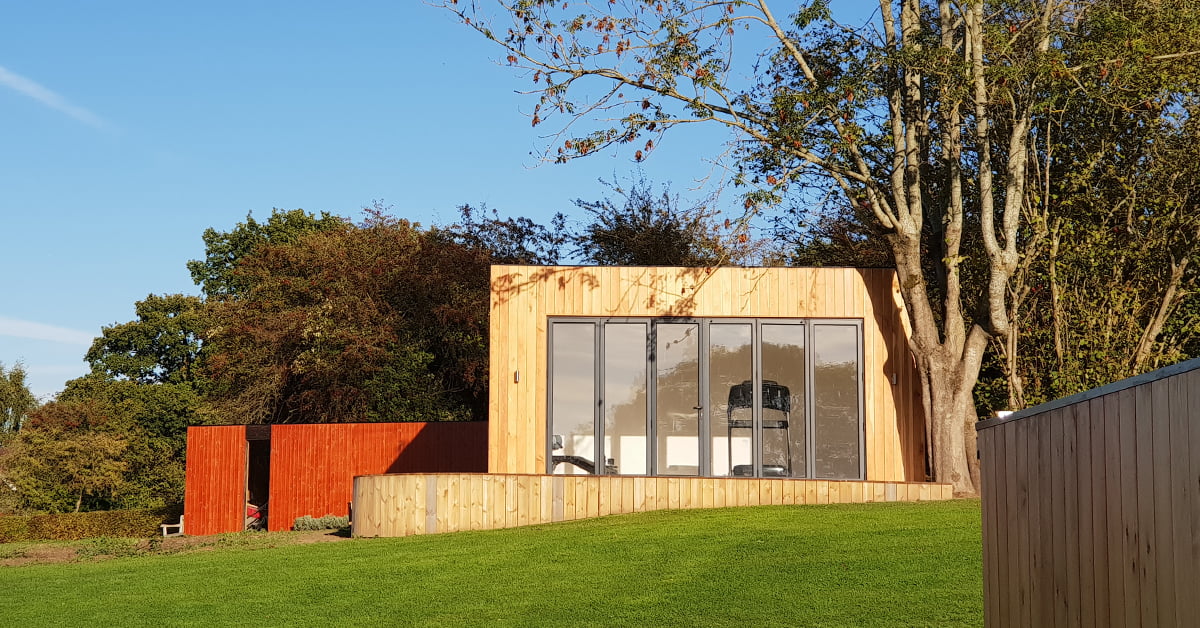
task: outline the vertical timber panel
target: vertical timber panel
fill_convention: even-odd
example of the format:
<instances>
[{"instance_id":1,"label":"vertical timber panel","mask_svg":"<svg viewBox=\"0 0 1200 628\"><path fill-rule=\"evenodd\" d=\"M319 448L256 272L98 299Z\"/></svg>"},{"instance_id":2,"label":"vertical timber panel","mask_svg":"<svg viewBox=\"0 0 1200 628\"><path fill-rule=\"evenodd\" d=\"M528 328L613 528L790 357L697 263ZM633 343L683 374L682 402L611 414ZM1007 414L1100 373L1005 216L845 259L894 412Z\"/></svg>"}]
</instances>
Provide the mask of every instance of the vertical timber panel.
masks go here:
<instances>
[{"instance_id":1,"label":"vertical timber panel","mask_svg":"<svg viewBox=\"0 0 1200 628\"><path fill-rule=\"evenodd\" d=\"M1075 470L1075 484L1077 488L1077 533L1074 544L1078 546L1076 575L1078 591L1076 602L1079 609L1077 618L1080 625L1092 626L1096 625L1095 569L1092 514L1091 435L1090 419L1088 415L1088 403L1074 405L1071 409L1071 419L1075 436L1076 465Z\"/></svg>"},{"instance_id":2,"label":"vertical timber panel","mask_svg":"<svg viewBox=\"0 0 1200 628\"><path fill-rule=\"evenodd\" d=\"M1125 621L1126 606L1123 573L1125 569L1123 524L1122 520L1124 509L1122 490L1123 477L1129 472L1122 466L1121 455L1119 402L1117 394L1107 394L1102 398L1104 429L1104 456L1106 499L1106 525L1109 568L1107 573L1109 597L1108 612L1108 626L1121 626Z\"/></svg>"},{"instance_id":3,"label":"vertical timber panel","mask_svg":"<svg viewBox=\"0 0 1200 628\"><path fill-rule=\"evenodd\" d=\"M1121 483L1123 548L1123 587L1125 595L1125 626L1141 626L1141 594L1140 585L1143 560L1141 554L1141 532L1139 526L1139 505L1138 446L1137 439L1139 435L1136 425L1136 407L1134 390L1129 389L1118 392L1117 417L1121 440L1120 444L1122 479Z\"/></svg>"},{"instance_id":4,"label":"vertical timber panel","mask_svg":"<svg viewBox=\"0 0 1200 628\"><path fill-rule=\"evenodd\" d=\"M1186 374L1184 388L1187 392L1186 410L1184 415L1188 417L1188 450L1187 477L1188 493L1186 502L1188 515L1187 526L1189 532L1187 545L1177 549L1190 569L1190 575L1184 582L1200 582L1200 423L1196 419L1200 414L1200 370L1194 370ZM1194 617L1200 614L1200 596L1193 595L1190 599L1191 615L1180 615Z\"/></svg>"},{"instance_id":5,"label":"vertical timber panel","mask_svg":"<svg viewBox=\"0 0 1200 628\"><path fill-rule=\"evenodd\" d=\"M1158 380L1149 385L1152 402L1151 416L1147 417L1153 430L1153 508L1155 544L1155 578L1157 599L1156 610L1158 622L1162 625L1176 625L1174 586L1173 552L1168 550L1172 544L1171 455L1171 429L1168 380Z\"/></svg>"},{"instance_id":6,"label":"vertical timber panel","mask_svg":"<svg viewBox=\"0 0 1200 628\"><path fill-rule=\"evenodd\" d=\"M1090 429L1090 467L1086 474L1090 482L1091 510L1091 551L1093 570L1092 575L1095 625L1111 624L1110 616L1111 596L1109 592L1109 556L1107 512L1107 503L1110 491L1107 482L1108 477L1105 452L1106 442L1104 407L1103 397L1090 400L1087 405L1087 419Z\"/></svg>"},{"instance_id":7,"label":"vertical timber panel","mask_svg":"<svg viewBox=\"0 0 1200 628\"><path fill-rule=\"evenodd\" d=\"M1141 625L1146 626L1159 626L1157 603L1157 545L1155 535L1154 473L1153 398L1150 388L1143 386L1134 389L1135 414L1132 418L1137 432L1137 475L1139 499L1137 521L1140 538L1139 545L1140 569L1138 586L1141 597Z\"/></svg>"},{"instance_id":8,"label":"vertical timber panel","mask_svg":"<svg viewBox=\"0 0 1200 628\"><path fill-rule=\"evenodd\" d=\"M1169 405L1167 409L1171 439L1169 472L1170 482L1170 500L1173 506L1172 531L1173 596L1175 601L1176 624L1180 625L1187 621L1200 621L1200 606L1197 602L1197 593L1200 589L1200 575L1197 571L1197 566L1189 561L1191 551L1188 507L1194 507L1189 496L1192 488L1200 486L1196 481L1189 481L1189 422L1187 413L1188 391L1186 385L1187 377L1185 373L1169 379Z\"/></svg>"},{"instance_id":9,"label":"vertical timber panel","mask_svg":"<svg viewBox=\"0 0 1200 628\"><path fill-rule=\"evenodd\" d=\"M244 527L246 452L245 426L206 426L187 428L185 484L184 533L191 535L202 535L241 531Z\"/></svg>"}]
</instances>

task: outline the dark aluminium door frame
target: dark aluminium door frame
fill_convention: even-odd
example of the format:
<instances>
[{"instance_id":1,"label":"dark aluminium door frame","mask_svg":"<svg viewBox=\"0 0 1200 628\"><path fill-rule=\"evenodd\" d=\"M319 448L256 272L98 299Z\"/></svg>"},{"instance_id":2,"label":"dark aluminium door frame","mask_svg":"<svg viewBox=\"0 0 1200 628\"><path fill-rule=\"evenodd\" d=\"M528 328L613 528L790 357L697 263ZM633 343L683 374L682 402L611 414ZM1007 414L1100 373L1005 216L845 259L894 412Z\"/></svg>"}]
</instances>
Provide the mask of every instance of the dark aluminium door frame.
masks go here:
<instances>
[{"instance_id":1,"label":"dark aluminium door frame","mask_svg":"<svg viewBox=\"0 0 1200 628\"><path fill-rule=\"evenodd\" d=\"M593 401L593 459L597 474L603 474L605 467L604 436L605 330L606 324L640 324L646 327L646 459L651 476L661 475L657 451L657 328L659 324L695 324L698 332L697 345L698 374L697 391L699 477L712 477L712 445L709 377L710 325L715 324L742 324L751 326L753 404L752 409L752 457L755 477L762 477L763 455L762 402L762 324L804 326L804 428L805 466L804 475L790 477L815 479L816 451L815 433L816 397L814 393L816 330L822 326L854 326L856 334L858 477L837 479L864 480L866 467L863 362L863 323L861 319L819 318L622 317L549 317L547 351L547 431L545 449L548 473L554 473L553 451L554 361L555 323L593 323Z\"/></svg>"}]
</instances>

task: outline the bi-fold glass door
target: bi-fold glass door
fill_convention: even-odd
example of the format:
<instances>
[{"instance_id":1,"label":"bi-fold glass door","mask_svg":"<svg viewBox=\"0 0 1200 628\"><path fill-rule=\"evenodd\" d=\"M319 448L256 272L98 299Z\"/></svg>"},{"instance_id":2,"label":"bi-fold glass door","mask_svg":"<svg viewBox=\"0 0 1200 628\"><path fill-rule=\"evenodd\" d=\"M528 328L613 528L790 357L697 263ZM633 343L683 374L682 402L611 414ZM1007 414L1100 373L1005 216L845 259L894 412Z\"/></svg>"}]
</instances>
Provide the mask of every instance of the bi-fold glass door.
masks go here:
<instances>
[{"instance_id":1,"label":"bi-fold glass door","mask_svg":"<svg viewBox=\"0 0 1200 628\"><path fill-rule=\"evenodd\" d=\"M550 354L548 466L552 473L697 476L863 478L860 321L785 319L562 319L550 321Z\"/></svg>"}]
</instances>

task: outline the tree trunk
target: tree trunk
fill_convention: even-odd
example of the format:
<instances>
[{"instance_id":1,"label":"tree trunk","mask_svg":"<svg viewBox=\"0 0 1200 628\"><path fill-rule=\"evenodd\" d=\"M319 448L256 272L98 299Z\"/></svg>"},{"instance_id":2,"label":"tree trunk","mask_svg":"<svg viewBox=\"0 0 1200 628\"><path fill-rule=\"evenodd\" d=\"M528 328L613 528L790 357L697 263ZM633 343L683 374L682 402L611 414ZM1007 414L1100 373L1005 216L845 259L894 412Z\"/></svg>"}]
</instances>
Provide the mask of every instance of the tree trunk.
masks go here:
<instances>
[{"instance_id":1,"label":"tree trunk","mask_svg":"<svg viewBox=\"0 0 1200 628\"><path fill-rule=\"evenodd\" d=\"M1171 273L1153 316L1144 328L1134 352L1131 372L1135 374L1143 372L1149 359L1156 340L1161 333L1170 313L1176 304L1178 288L1182 282L1189 260L1186 256L1180 263L1172 263Z\"/></svg>"},{"instance_id":2,"label":"tree trunk","mask_svg":"<svg viewBox=\"0 0 1200 628\"><path fill-rule=\"evenodd\" d=\"M978 376L978 366L973 366L974 359L952 356L942 351L917 365L929 387L929 405L926 409L927 430L933 439L928 445L932 448L933 477L938 481L952 484L954 493L959 496L972 496L978 493L978 459L976 453L974 425L977 419L972 392Z\"/></svg>"}]
</instances>

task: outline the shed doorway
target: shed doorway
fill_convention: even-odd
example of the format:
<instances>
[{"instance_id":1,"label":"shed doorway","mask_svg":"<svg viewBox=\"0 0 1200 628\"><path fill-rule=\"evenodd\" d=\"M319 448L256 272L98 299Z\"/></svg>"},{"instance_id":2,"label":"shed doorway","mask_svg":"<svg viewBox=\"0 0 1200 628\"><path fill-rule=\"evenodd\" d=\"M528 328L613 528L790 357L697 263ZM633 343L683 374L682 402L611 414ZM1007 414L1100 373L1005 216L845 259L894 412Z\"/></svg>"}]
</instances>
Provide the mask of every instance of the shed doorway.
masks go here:
<instances>
[{"instance_id":1,"label":"shed doorway","mask_svg":"<svg viewBox=\"0 0 1200 628\"><path fill-rule=\"evenodd\" d=\"M247 442L247 456L245 520L245 529L267 529L266 523L270 485L271 454L270 425L262 426L247 426L246 434Z\"/></svg>"}]
</instances>

